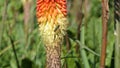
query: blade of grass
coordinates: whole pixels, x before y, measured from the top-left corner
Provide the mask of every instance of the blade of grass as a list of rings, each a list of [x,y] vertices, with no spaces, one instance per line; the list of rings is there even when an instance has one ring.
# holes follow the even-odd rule
[[[119,68],[120,66],[120,22],[118,23],[117,21],[116,26],[117,27],[116,30],[117,32],[116,39],[115,52],[115,68]]]
[[[2,18],[2,22],[0,24],[0,46],[2,43],[2,38],[4,25],[5,22],[7,17],[7,12],[8,0],[5,0],[4,4],[4,8]]]
[[[0,56],[10,49],[12,46],[13,45],[8,45],[8,46],[4,48],[4,49],[0,51]],[[18,41],[14,42],[14,46],[15,45],[19,43],[19,39]]]
[[[115,61],[114,65],[115,63],[115,68],[119,68],[120,66],[120,0],[114,0],[114,8],[115,8],[114,12],[114,16],[115,20],[114,20],[116,24],[115,23],[116,27],[116,37],[115,50]]]
[[[83,48],[87,50],[93,54],[97,56],[101,56],[89,48],[85,45],[83,44],[78,40],[75,41],[78,43],[79,43],[79,45]]]
[[[84,49],[83,50],[83,46],[80,46],[80,51],[83,62],[84,66],[84,68],[90,68],[90,67],[86,53]],[[82,26],[81,31],[81,43],[84,44],[85,44],[84,41],[85,41],[84,34],[85,36],[84,31],[84,26]]]

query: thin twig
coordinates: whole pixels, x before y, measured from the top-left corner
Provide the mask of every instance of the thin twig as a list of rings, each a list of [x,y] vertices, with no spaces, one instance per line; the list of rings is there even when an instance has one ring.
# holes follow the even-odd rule
[[[78,24],[77,29],[77,40],[80,40],[81,33],[80,35],[81,31],[81,27],[83,18],[82,8],[83,2],[82,0],[78,1],[80,2],[79,9],[78,11],[77,9],[76,20]],[[76,52],[79,53],[79,45],[80,44],[76,43]]]
[[[30,10],[31,12],[31,6],[32,0],[24,0],[23,3],[24,17],[24,26],[25,38],[25,42],[26,48],[25,46],[26,50],[29,46],[29,44],[28,40],[29,34],[31,31],[30,24],[31,24],[30,20],[31,22],[30,18],[31,20]],[[31,42],[31,39],[30,40]]]

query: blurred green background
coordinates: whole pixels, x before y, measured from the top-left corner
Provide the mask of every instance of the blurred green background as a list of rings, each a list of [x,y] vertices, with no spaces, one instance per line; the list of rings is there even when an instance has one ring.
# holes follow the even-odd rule
[[[37,22],[36,17],[36,0],[0,0],[0,68],[17,68],[17,64],[22,68],[45,68],[45,50],[44,46],[40,37],[40,33]],[[101,4],[101,0],[69,0],[67,1],[68,13],[68,19],[70,24],[68,28],[67,34],[62,45],[62,50],[61,56],[62,68],[99,68],[100,64],[101,41],[102,37],[102,22],[101,15],[102,9]],[[106,53],[107,54],[106,61],[106,68],[114,68],[114,41],[115,43],[114,34],[114,23],[113,0],[109,0],[109,11],[108,30],[108,45]],[[16,59],[19,60],[16,64]],[[18,58],[16,58],[15,54],[16,52],[17,57]]]

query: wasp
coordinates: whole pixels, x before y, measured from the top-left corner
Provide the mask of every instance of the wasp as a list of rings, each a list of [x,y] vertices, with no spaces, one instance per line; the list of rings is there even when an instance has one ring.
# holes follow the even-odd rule
[[[54,30],[55,33],[59,28],[60,26],[61,25],[57,25]]]

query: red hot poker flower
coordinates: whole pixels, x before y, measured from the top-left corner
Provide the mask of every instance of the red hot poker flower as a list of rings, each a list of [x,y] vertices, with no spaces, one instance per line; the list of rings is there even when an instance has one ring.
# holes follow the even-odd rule
[[[67,14],[66,4],[66,0],[37,0],[37,4],[36,15],[37,16],[40,28],[41,34],[44,40],[44,42],[49,43],[53,42],[58,36],[61,40],[62,38],[62,37],[64,34],[68,23],[67,20],[66,16]],[[57,28],[59,31],[56,32]]]
[[[66,14],[67,16],[66,1],[67,0],[37,0],[37,3],[36,14],[40,29],[40,33],[46,48],[47,56],[47,64],[46,62],[47,67],[45,68],[61,68],[60,65],[61,67],[60,62],[60,49],[61,43],[63,39],[63,37],[65,34],[67,27],[68,22],[67,19]]]

